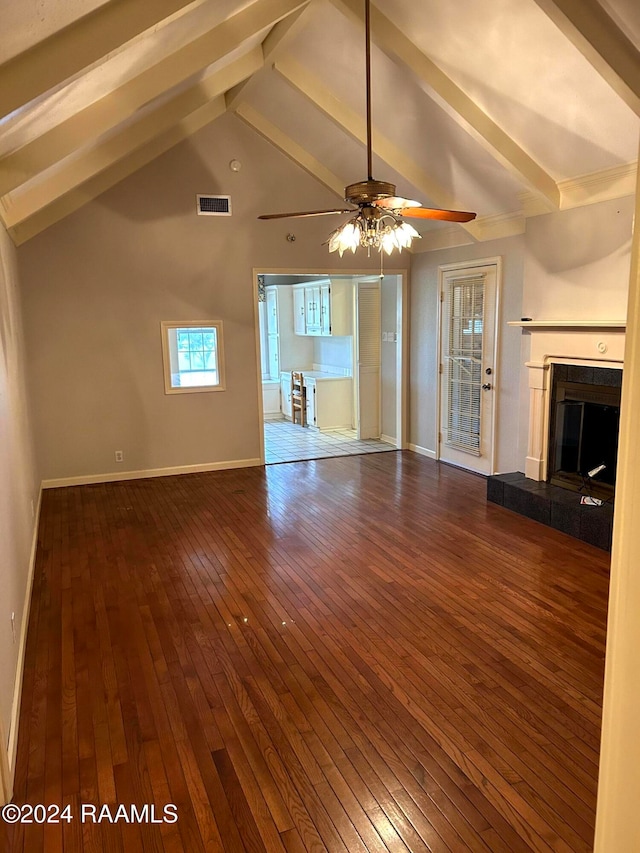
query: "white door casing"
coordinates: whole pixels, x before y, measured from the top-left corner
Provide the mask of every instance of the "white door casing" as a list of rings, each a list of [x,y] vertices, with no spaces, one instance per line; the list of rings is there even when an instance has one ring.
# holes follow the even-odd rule
[[[438,456],[440,460],[486,475],[494,473],[494,447],[498,326],[497,319],[499,302],[500,258],[442,266],[439,271],[440,316],[439,329],[439,411]]]

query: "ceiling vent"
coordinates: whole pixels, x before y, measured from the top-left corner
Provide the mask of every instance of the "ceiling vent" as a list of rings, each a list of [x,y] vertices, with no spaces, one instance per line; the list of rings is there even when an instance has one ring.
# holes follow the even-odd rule
[[[197,194],[197,215],[231,216],[231,197],[228,195],[211,195]]]

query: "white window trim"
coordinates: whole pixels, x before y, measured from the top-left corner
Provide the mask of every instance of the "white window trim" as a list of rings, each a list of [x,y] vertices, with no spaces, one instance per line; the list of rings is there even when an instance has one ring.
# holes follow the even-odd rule
[[[225,377],[224,343],[223,338],[223,325],[221,320],[200,320],[196,321],[161,321],[163,369],[165,390],[165,394],[175,394],[216,392],[226,390]],[[219,383],[214,385],[173,387],[169,344],[169,331],[175,329],[182,329],[185,328],[216,328],[216,352]]]

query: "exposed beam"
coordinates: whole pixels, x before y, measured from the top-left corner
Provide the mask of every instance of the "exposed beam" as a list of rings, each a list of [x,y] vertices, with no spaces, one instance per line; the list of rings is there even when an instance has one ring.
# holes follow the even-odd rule
[[[20,245],[52,225],[79,209],[84,205],[149,163],[217,118],[225,112],[224,98],[220,96],[186,117],[175,126],[134,151],[127,158],[118,161],[86,182],[53,202],[45,208],[39,210],[26,220],[7,229],[16,245]]]
[[[371,30],[372,38],[379,48],[395,61],[409,70],[419,82],[428,86],[437,102],[456,122],[462,126],[499,162],[520,180],[524,179],[531,188],[541,194],[547,201],[550,209],[558,209],[560,202],[560,195],[554,179],[531,157],[455,83],[387,18],[376,7],[371,8]],[[364,26],[364,17],[360,0],[330,0],[333,4],[349,18]]]
[[[218,72],[214,73],[136,121],[109,135],[89,150],[80,154],[50,174],[41,178],[25,190],[3,198],[4,219],[7,226],[12,227],[29,218],[40,209],[52,204],[56,199],[70,192],[122,159],[126,158],[135,150],[151,141],[154,137],[167,131],[185,118],[201,109],[206,109],[209,103],[215,101],[213,112],[214,118],[226,110],[223,95],[226,90],[252,74],[262,63],[262,50],[257,46],[252,51]]]
[[[215,27],[145,71],[36,139],[4,157],[0,162],[0,195],[5,194],[98,136],[110,130],[134,114],[136,110],[208,66],[222,59],[248,39],[306,5],[309,0],[257,0],[251,6]]]
[[[546,13],[562,32],[583,54],[593,66],[614,90],[636,114],[640,116],[640,54],[632,42],[596,0],[535,0],[539,7]]]
[[[0,116],[5,116],[68,79],[142,33],[190,5],[193,0],[111,0],[65,28],[0,66]]]
[[[279,53],[281,53],[300,30],[303,24],[303,18],[309,7],[309,4],[293,13],[273,27],[262,43],[264,63],[275,60]],[[226,95],[227,108],[234,111],[238,105],[247,98],[251,87],[255,84],[255,79],[250,78],[232,89]]]
[[[297,62],[288,58],[277,61],[272,68],[283,77],[282,78],[311,102],[339,127],[360,143],[366,144],[366,123],[363,117],[349,107]],[[444,208],[456,208],[456,200],[439,185],[417,164],[403,151],[374,128],[372,136],[372,145],[374,153],[401,175],[412,185],[437,205]],[[474,234],[474,223],[467,223],[460,226]],[[364,161],[362,179],[366,178]]]
[[[301,146],[296,143],[281,130],[271,123],[261,114],[248,104],[240,104],[235,111],[239,117],[309,174],[335,193],[344,200],[344,185],[342,181]]]

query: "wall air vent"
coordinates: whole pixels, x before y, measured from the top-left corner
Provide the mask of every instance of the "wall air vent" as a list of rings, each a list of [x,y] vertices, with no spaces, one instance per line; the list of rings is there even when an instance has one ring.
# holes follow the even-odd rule
[[[197,215],[231,216],[231,197],[227,195],[211,195],[197,194]]]

